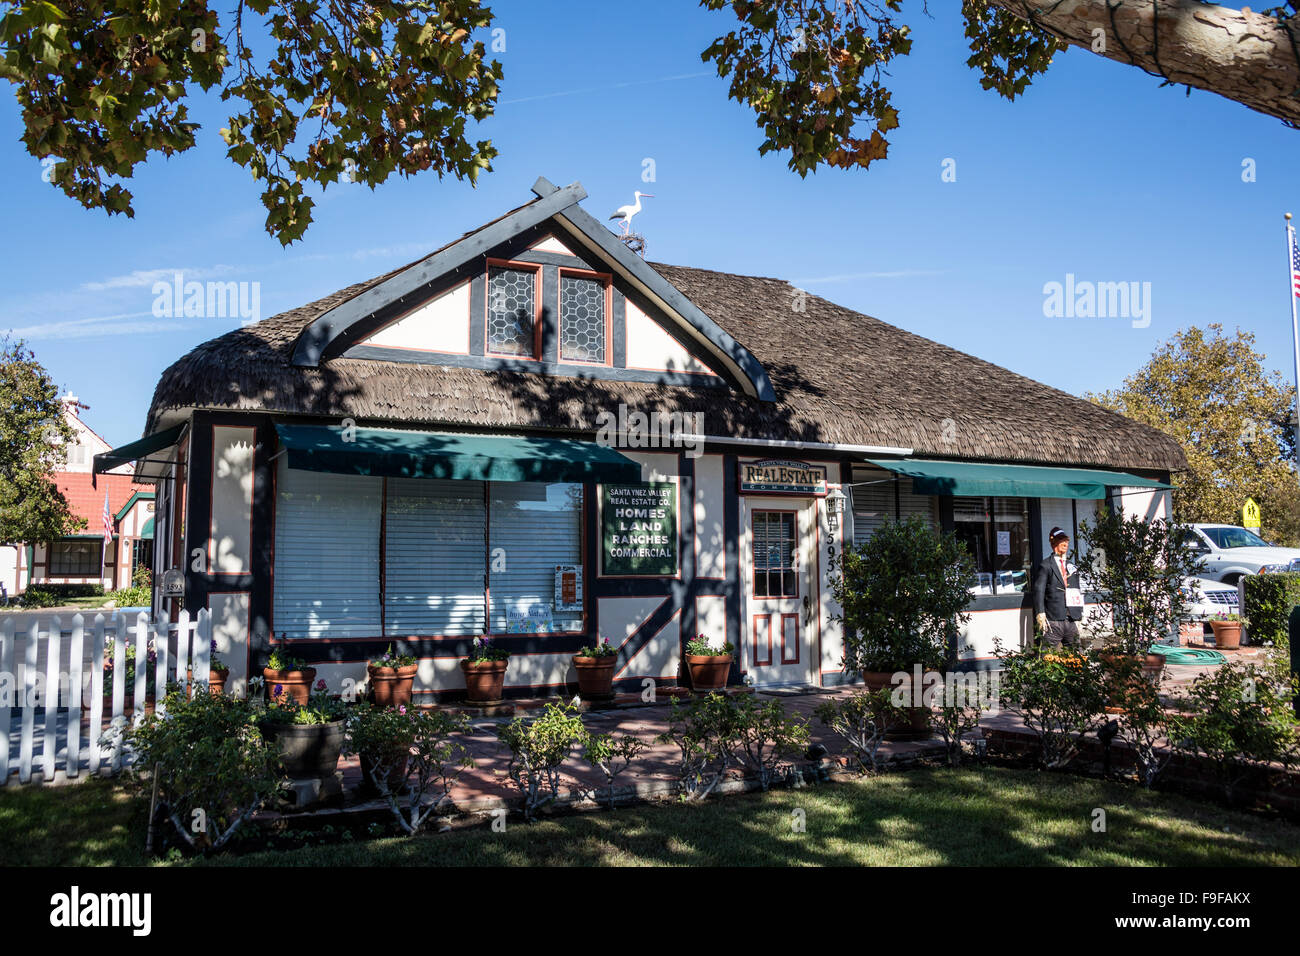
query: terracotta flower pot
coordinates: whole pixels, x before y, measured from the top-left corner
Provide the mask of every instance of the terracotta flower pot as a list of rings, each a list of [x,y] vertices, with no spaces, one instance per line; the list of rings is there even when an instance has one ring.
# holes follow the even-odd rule
[[[686,661],[691,681],[692,689],[698,692],[708,692],[724,689],[727,685],[733,654],[717,655],[698,655],[686,654]]]
[[[219,695],[224,693],[229,671],[225,670],[210,669],[208,684],[211,695]],[[193,696],[193,683],[192,668],[187,666],[186,677],[190,690],[188,695]]]
[[[572,659],[578,674],[579,696],[589,699],[607,699],[613,697],[612,683],[617,661],[617,655],[608,655],[597,657],[575,656]]]
[[[312,686],[316,676],[316,669],[309,667],[299,671],[280,671],[267,667],[262,670],[268,692],[274,702],[282,702],[291,697],[299,706],[304,706],[308,703]],[[282,688],[278,696],[275,691],[276,684]]]
[[[273,740],[280,752],[281,760],[287,775],[292,778],[315,777],[327,777],[335,772],[344,739],[344,721],[337,720],[328,723],[311,725],[285,724],[265,724],[264,733]]]
[[[418,670],[417,663],[394,668],[369,665],[368,672],[370,680],[371,695],[374,705],[381,707],[394,707],[412,704],[414,678]]]
[[[505,674],[509,660],[484,661],[472,662],[466,659],[460,662],[466,685],[468,701],[481,703],[494,702],[502,699]]]
[[[1210,621],[1214,635],[1215,647],[1220,650],[1234,650],[1240,648],[1241,622],[1228,622]]]

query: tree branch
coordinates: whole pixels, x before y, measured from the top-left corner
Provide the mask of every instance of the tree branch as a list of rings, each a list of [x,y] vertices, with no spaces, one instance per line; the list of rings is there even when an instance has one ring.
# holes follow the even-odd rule
[[[1097,54],[1116,61],[1137,66],[1172,83],[1213,92],[1300,128],[1300,23],[1190,0],[1067,0],[1049,5],[1037,0],[988,0],[989,3],[1072,45],[1093,51],[1094,29],[1105,30],[1105,47]]]

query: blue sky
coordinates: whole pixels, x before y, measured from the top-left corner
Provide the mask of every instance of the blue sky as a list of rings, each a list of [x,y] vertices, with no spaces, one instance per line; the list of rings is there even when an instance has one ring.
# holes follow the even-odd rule
[[[684,2],[657,4],[493,2],[506,42],[503,91],[496,115],[478,128],[502,153],[477,187],[428,175],[381,186],[341,184],[326,191],[305,239],[286,250],[265,233],[257,183],[224,157],[222,104],[214,97],[196,104],[200,144],[186,155],[153,161],[134,178],[135,219],[85,210],[42,181],[42,168],[19,144],[18,109],[6,85],[0,104],[0,176],[5,185],[0,328],[18,329],[59,383],[91,406],[85,420],[114,445],[138,438],[161,370],[189,349],[239,324],[237,319],[155,319],[151,313],[156,274],[259,283],[262,317],[289,309],[413,259],[528,199],[535,177],[585,184],[587,210],[602,220],[639,188],[656,194],[636,221],[652,260],[789,279],[814,293],[1076,394],[1117,386],[1178,329],[1215,322],[1251,330],[1271,367],[1293,378],[1283,211],[1300,212],[1294,157],[1300,134],[1213,94],[1169,88],[1135,69],[1071,49],[1015,104],[984,91],[970,69],[955,0],[944,0],[931,20],[908,4],[915,49],[892,70],[900,122],[887,160],[866,171],[824,171],[801,180],[777,153],[758,157],[761,131],[699,54],[731,18]],[[1081,281],[1150,283],[1150,325],[1136,329],[1128,318],[1045,318],[1043,286],[1069,274]],[[640,181],[645,158],[655,160],[656,182]],[[955,160],[956,182],[941,181],[944,159]],[[1242,182],[1242,162],[1254,159],[1256,181]]]

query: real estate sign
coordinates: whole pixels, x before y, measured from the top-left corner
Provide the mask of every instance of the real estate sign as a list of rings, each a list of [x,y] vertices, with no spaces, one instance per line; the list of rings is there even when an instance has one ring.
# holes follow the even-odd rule
[[[678,571],[677,484],[669,482],[602,485],[602,523],[603,527],[602,564],[603,574],[619,576],[675,576]]]

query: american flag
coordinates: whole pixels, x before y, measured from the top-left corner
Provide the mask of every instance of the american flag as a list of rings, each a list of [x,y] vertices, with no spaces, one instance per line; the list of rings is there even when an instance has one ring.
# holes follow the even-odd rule
[[[109,498],[106,490],[103,509],[103,536],[106,543],[111,543],[113,535],[112,520],[109,505]]]
[[[1293,292],[1293,296],[1300,297],[1300,248],[1297,244],[1295,230],[1288,226],[1291,248],[1291,277]]]

